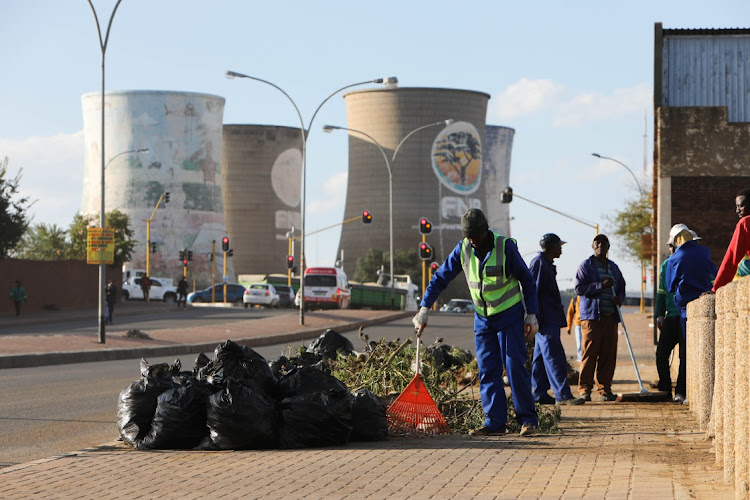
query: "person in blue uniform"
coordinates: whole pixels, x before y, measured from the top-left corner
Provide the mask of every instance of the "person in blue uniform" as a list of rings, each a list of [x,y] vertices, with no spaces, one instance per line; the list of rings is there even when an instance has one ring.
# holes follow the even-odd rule
[[[531,371],[532,389],[535,401],[541,404],[581,405],[585,402],[584,398],[574,398],[567,380],[567,364],[566,355],[560,339],[560,329],[567,326],[567,318],[563,308],[556,276],[556,268],[553,262],[562,255],[562,245],[566,243],[553,233],[546,233],[540,240],[541,250],[531,262],[529,267],[536,284],[538,303],[538,315],[539,331],[535,337],[535,344]],[[547,393],[550,388],[554,391],[554,398]]]
[[[420,309],[413,319],[414,328],[420,333],[427,324],[428,311],[448,284],[463,271],[475,309],[474,331],[476,352],[479,370],[480,395],[485,417],[484,426],[469,432],[474,436],[505,435],[507,420],[507,404],[502,374],[504,364],[508,376],[517,419],[521,427],[520,436],[529,436],[537,433],[538,419],[531,390],[530,376],[524,365],[526,357],[525,331],[531,338],[538,331],[536,286],[514,240],[492,232],[482,211],[478,209],[470,209],[462,217],[461,224],[464,237],[433,276],[425,292]]]

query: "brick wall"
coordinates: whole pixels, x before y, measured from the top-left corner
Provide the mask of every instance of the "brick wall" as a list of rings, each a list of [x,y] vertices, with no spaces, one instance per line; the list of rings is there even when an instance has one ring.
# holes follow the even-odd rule
[[[743,177],[672,177],[671,186],[672,208],[672,218],[673,224],[684,223],[702,237],[701,243],[710,249],[712,258],[718,267],[722,260],[738,219],[735,212],[735,198],[738,191],[750,187],[750,176]]]

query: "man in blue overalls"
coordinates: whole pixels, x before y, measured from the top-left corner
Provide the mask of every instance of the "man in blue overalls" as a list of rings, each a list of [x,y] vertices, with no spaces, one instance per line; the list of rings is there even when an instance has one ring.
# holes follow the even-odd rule
[[[538,313],[539,331],[536,335],[531,374],[533,395],[536,402],[544,404],[582,405],[586,400],[573,396],[567,380],[567,362],[565,352],[560,339],[560,328],[567,326],[567,319],[563,307],[557,281],[554,259],[561,257],[564,242],[555,233],[546,233],[540,241],[541,252],[531,261],[529,268],[536,284],[539,309]],[[549,397],[548,390],[552,388],[555,398]]]
[[[435,274],[425,292],[420,309],[412,321],[419,332],[426,326],[429,309],[447,286],[459,273],[464,272],[475,309],[474,334],[480,381],[480,395],[485,417],[484,427],[470,431],[470,435],[479,436],[502,435],[506,433],[507,405],[502,375],[504,363],[507,372],[518,422],[521,426],[521,437],[536,434],[538,420],[531,391],[530,376],[524,365],[526,358],[524,331],[531,337],[538,331],[536,286],[530,273],[519,253],[515,241],[492,232],[482,211],[478,209],[470,209],[462,217],[462,231],[464,236]]]

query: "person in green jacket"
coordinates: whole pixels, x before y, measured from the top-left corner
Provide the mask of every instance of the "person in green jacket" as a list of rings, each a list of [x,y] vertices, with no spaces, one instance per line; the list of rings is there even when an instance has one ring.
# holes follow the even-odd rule
[[[21,303],[27,301],[27,298],[25,290],[21,284],[21,280],[16,280],[14,285],[10,292],[10,299],[14,302],[16,317],[20,316]]]
[[[672,384],[669,359],[674,347],[679,344],[680,367],[677,381],[676,394],[685,395],[685,374],[684,370],[685,346],[681,331],[679,311],[674,300],[674,293],[666,291],[665,277],[667,263],[675,249],[673,244],[667,243],[671,254],[661,264],[659,276],[659,283],[654,310],[654,317],[657,323],[657,327],[660,331],[656,352],[656,363],[659,380],[657,386],[658,390],[672,394]]]

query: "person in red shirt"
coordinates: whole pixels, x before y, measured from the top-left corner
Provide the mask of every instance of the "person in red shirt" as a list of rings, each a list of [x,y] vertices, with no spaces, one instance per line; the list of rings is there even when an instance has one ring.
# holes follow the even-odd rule
[[[738,193],[735,200],[736,206],[736,213],[740,219],[736,226],[735,230],[724,257],[716,277],[712,290],[714,292],[734,279],[737,270],[740,263],[746,255],[750,255],[750,209],[747,205],[750,201],[750,188],[746,188]]]

